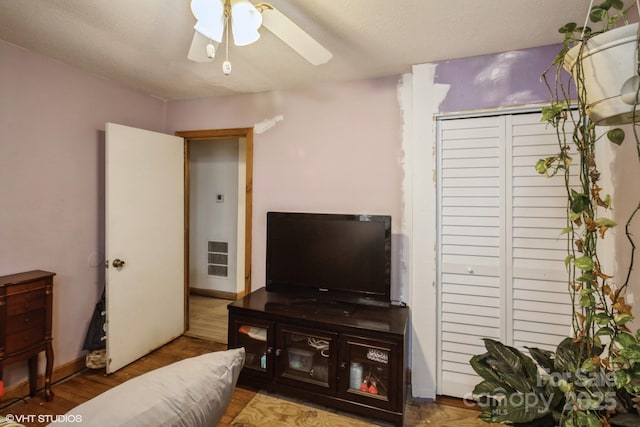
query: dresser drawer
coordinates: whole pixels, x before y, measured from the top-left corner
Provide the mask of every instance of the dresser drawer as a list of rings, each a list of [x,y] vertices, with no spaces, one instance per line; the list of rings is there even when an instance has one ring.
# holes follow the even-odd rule
[[[40,326],[38,327],[34,327],[18,332],[11,334],[7,334],[5,352],[7,354],[18,352],[40,343],[44,341],[44,329]]]
[[[46,318],[44,309],[39,309],[12,316],[7,319],[6,330],[6,334],[12,334],[18,332],[27,330],[31,328],[45,328],[45,320]]]
[[[31,282],[13,285],[7,288],[7,296],[32,291],[37,289],[41,289],[45,288],[46,284],[46,280],[37,280]]]
[[[29,396],[35,396],[38,388],[38,366],[39,353],[44,350],[47,362],[45,370],[44,393],[46,401],[50,401],[54,397],[51,388],[51,380],[53,368],[52,323],[53,279],[55,273],[39,270],[32,270],[14,274],[0,276],[0,350],[0,381],[5,367],[9,363],[29,361]]]
[[[43,288],[35,291],[26,292],[7,296],[6,301],[6,308],[7,316],[11,317],[16,315],[43,308],[45,308],[46,296]]]

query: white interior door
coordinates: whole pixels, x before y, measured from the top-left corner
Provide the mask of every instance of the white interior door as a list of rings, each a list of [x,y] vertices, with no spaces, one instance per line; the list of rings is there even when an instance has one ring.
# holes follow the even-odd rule
[[[537,160],[557,153],[558,147],[554,128],[540,121],[540,113],[442,120],[438,126],[439,166],[439,291],[438,394],[460,397],[468,396],[480,379],[469,365],[470,357],[486,352],[481,338],[492,338],[524,351],[524,346],[553,350],[558,343],[569,334],[572,308],[566,293],[566,273],[563,262],[566,255],[566,242],[560,232],[566,225],[566,192],[561,175],[549,179],[536,173],[534,166]]]
[[[107,373],[113,372],[182,334],[184,329],[184,141],[180,137],[106,123],[105,187],[106,258],[108,263],[106,278]],[[119,261],[125,262],[122,266],[116,267]]]
[[[439,259],[439,313],[438,394],[460,397],[471,391],[478,378],[469,363],[471,355],[484,353],[482,338],[486,337],[505,342],[506,332],[504,321],[505,305],[504,269],[505,259],[504,247],[506,219],[505,204],[505,149],[504,118],[496,116],[442,121],[439,127],[440,168],[439,191],[440,232]]]

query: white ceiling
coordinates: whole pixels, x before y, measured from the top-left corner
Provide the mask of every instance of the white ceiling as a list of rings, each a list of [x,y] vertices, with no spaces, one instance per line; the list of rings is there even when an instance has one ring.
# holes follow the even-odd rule
[[[589,4],[587,0],[268,0],[272,5],[284,13],[334,54],[327,64],[313,67],[279,39],[262,27],[259,42],[243,47],[229,46],[229,56],[234,70],[229,77],[221,72],[222,54],[212,63],[194,63],[186,58],[192,38],[195,21],[190,9],[190,0],[0,0],[0,39],[52,57],[146,93],[168,100],[197,98],[300,87],[326,82],[373,78],[410,72],[411,65],[559,43],[563,40],[557,29],[568,21],[583,23]]]

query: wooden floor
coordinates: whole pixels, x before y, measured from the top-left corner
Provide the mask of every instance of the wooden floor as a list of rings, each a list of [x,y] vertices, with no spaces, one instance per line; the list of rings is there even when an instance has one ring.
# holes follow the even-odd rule
[[[196,295],[190,295],[189,302],[189,328],[186,335],[215,341],[221,343],[227,344],[227,318],[228,320],[227,305],[233,301],[229,300]]]
[[[29,427],[44,426],[50,422],[50,418],[45,421],[39,422],[38,415],[49,416],[61,415],[78,405],[125,381],[157,368],[161,367],[182,359],[207,353],[226,349],[226,345],[210,341],[183,336],[110,375],[106,375],[104,369],[98,370],[86,370],[70,378],[54,384],[52,389],[55,395],[52,401],[46,402],[42,393],[4,408],[0,409],[0,414],[28,415],[35,419],[34,422],[22,423]],[[231,402],[219,426],[231,426],[231,422],[253,397],[256,391],[248,388],[236,387]],[[0,401],[0,406],[4,407],[11,402]]]
[[[42,393],[17,403],[0,401],[0,414],[29,415],[36,421],[23,423],[27,426],[46,426],[52,418],[38,423],[37,415],[54,416],[63,414],[76,406],[129,379],[179,360],[213,351],[223,350],[227,348],[227,300],[220,300],[204,297],[197,297],[191,300],[191,318],[193,322],[191,330],[192,335],[204,336],[208,339],[203,339],[185,335],[110,375],[105,374],[104,370],[87,370],[53,385],[54,399],[49,402],[45,401]],[[478,411],[463,406],[461,402],[454,399],[442,399],[443,404],[409,399],[406,407],[405,426],[438,427],[485,427],[489,425],[477,420]],[[234,391],[231,402],[218,427],[233,427],[232,421],[256,394],[257,390],[239,385]],[[211,319],[207,319],[207,312],[211,315]]]

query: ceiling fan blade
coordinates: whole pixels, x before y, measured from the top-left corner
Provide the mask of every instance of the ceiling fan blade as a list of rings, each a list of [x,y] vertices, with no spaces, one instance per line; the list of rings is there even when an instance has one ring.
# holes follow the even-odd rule
[[[328,62],[333,56],[330,52],[281,12],[269,5],[262,10],[263,22],[263,26],[272,32],[313,65],[319,65]]]
[[[194,34],[187,58],[192,61],[199,62],[209,62],[213,61],[213,57],[208,57],[207,52],[207,45],[212,41],[202,34],[195,30]],[[218,43],[213,42],[214,46],[217,48]]]

